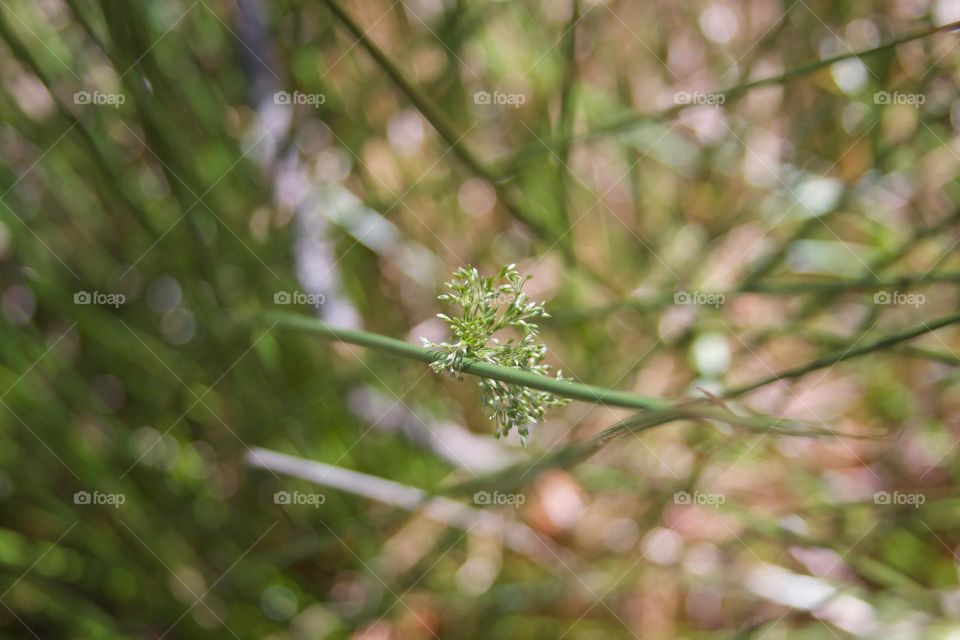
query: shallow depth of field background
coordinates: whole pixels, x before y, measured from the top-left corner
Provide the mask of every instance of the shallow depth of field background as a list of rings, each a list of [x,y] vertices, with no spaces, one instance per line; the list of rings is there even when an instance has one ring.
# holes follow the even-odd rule
[[[587,460],[565,461],[565,452],[631,413],[577,402],[550,413],[528,441],[494,440],[474,379],[439,378],[424,365],[279,327],[261,314],[286,310],[410,341],[444,338],[437,295],[456,267],[472,263],[488,274],[514,262],[554,317],[542,324],[549,362],[575,380],[673,400],[714,394],[947,317],[958,309],[960,34],[945,30],[885,48],[883,44],[960,19],[954,0],[641,2],[576,0],[363,2],[224,0],[2,0],[0,21],[0,636],[14,638],[269,638],[273,640],[479,638],[960,638],[959,332],[951,325],[743,394],[730,407],[807,421],[843,436],[795,437],[680,421],[616,439]],[[249,464],[252,449],[262,448],[449,495],[486,524],[458,530],[346,487],[332,488]],[[878,52],[819,67],[820,60],[879,47]],[[785,74],[765,86],[716,93]],[[518,530],[528,546],[509,544]]]

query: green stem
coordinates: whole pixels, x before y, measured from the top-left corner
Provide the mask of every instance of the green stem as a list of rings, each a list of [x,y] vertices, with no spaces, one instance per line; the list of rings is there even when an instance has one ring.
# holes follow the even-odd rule
[[[381,69],[389,76],[391,80],[407,97],[431,124],[451,148],[474,173],[483,176],[487,173],[479,161],[460,141],[462,136],[427,96],[409,80],[406,76],[368,36],[366,31],[346,10],[337,0],[324,0],[341,23],[348,29]]]
[[[570,20],[566,30],[566,71],[561,89],[559,123],[558,121],[559,138],[562,142],[555,153],[557,161],[558,203],[563,218],[569,229],[573,227],[567,200],[568,196],[569,160],[571,146],[568,141],[571,139],[576,116],[578,68],[576,58],[577,41],[575,29],[581,18],[580,0],[572,0]],[[565,238],[565,242],[573,242],[569,234]]]
[[[864,291],[942,283],[960,283],[960,272],[942,272],[941,273],[909,274],[879,278],[872,276],[854,279],[784,282],[768,282],[746,283],[732,290],[708,292],[697,291],[699,296],[716,299],[720,297],[727,298],[753,293],[774,295],[829,294],[850,291]],[[626,299],[593,308],[570,312],[557,312],[551,316],[555,322],[570,322],[586,318],[601,317],[618,310],[627,309],[642,312],[657,311],[675,303],[673,291],[655,297]]]
[[[695,420],[714,419],[733,424],[763,435],[773,432],[777,435],[811,437],[850,437],[860,439],[876,439],[869,437],[836,432],[828,429],[799,429],[792,426],[790,421],[757,415],[753,416],[738,416],[713,407],[686,405],[639,414],[619,422],[587,440],[576,440],[539,458],[531,465],[525,462],[513,465],[501,470],[451,486],[443,493],[454,494],[466,494],[491,487],[512,488],[528,484],[545,471],[556,468],[569,469],[594,455],[614,440],[629,434],[636,434],[678,420]]]
[[[960,21],[935,27],[911,32],[873,48],[845,53],[796,67],[781,74],[748,82],[715,93],[719,96],[723,96],[726,102],[736,99],[753,90],[772,85],[785,84],[848,59],[868,57],[888,50],[902,44],[927,37],[937,33],[960,29]],[[626,116],[598,126],[580,136],[571,136],[564,140],[553,141],[549,146],[550,150],[561,144],[568,144],[587,141],[600,136],[612,134],[628,130],[646,121],[658,121],[672,117],[697,104],[675,104],[664,110],[651,113],[631,113]],[[498,172],[502,175],[507,175],[523,162],[543,153],[545,149],[532,142],[508,160],[506,165],[498,167]]]
[[[842,348],[850,344],[850,339],[844,336],[820,331],[813,331],[805,330],[802,323],[791,323],[780,327],[760,332],[757,337],[763,339],[771,337],[794,337],[799,338],[833,348]],[[960,367],[960,356],[950,353],[901,344],[892,346],[891,352],[908,357],[944,363],[956,367]]]
[[[513,199],[497,176],[470,150],[462,140],[465,134],[458,133],[456,128],[430,98],[413,83],[367,35],[367,31],[348,13],[338,0],[324,0],[340,22],[346,27],[389,78],[407,97],[417,109],[429,122],[454,153],[467,167],[473,173],[490,183],[510,214],[525,224],[547,241],[555,241],[555,233],[540,220],[530,214]]]
[[[797,378],[818,369],[825,368],[846,360],[886,348],[936,330],[943,327],[960,322],[960,311],[929,322],[922,322],[918,325],[859,347],[850,348],[828,355],[805,364],[736,388],[731,389],[724,394],[723,398],[730,398],[742,395],[758,388],[780,380]]]
[[[645,410],[658,410],[670,408],[671,404],[660,399],[607,389],[596,386],[558,380],[518,369],[504,367],[474,360],[466,360],[462,368],[464,373],[549,392],[559,396],[603,405]],[[402,341],[365,331],[335,327],[310,317],[284,313],[268,313],[263,317],[267,320],[289,328],[307,330],[327,339],[371,348],[427,363],[442,359],[445,355]]]
[[[557,466],[570,466],[591,456],[611,441],[628,433],[635,433],[677,420],[716,420],[743,427],[762,434],[773,432],[783,435],[836,437],[842,435],[828,429],[801,429],[794,421],[757,414],[738,415],[721,406],[710,406],[705,400],[689,400],[673,404],[663,400],[578,383],[566,382],[520,370],[467,359],[461,369],[465,373],[549,392],[562,397],[603,405],[638,409],[644,411],[620,422],[587,441],[572,443],[555,455],[546,456],[521,474],[511,472],[522,465],[483,479],[486,483],[492,480],[518,482],[531,472],[536,475],[543,470]],[[262,315],[259,320],[278,326],[308,331],[324,339],[366,347],[427,363],[444,358],[444,354],[406,342],[366,331],[335,327],[314,318],[297,314],[272,312]],[[473,490],[476,483],[470,482],[448,489],[454,493]]]

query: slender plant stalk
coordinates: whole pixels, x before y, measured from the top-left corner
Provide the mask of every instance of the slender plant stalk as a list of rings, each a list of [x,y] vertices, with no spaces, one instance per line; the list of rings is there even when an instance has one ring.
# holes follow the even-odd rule
[[[614,426],[603,440],[627,431],[635,431],[637,427],[662,418],[664,422],[680,419],[712,419],[757,429],[771,429],[787,422],[783,420],[761,415],[740,416],[728,411],[706,405],[706,400],[696,399],[674,404],[658,398],[644,396],[568,381],[563,381],[517,369],[466,359],[460,370],[469,374],[549,392],[562,397],[604,405],[642,410],[657,413],[628,420]],[[261,316],[264,320],[282,326],[310,331],[325,339],[373,348],[396,355],[428,363],[444,358],[445,354],[420,347],[410,343],[366,331],[335,327],[311,317],[286,313],[268,313]],[[815,370],[892,346],[949,325],[960,322],[960,311],[913,327],[861,346],[834,353],[802,365],[729,390],[723,395],[724,399],[733,398],[780,380],[800,377]],[[817,435],[816,431],[796,430],[797,435]]]
[[[783,326],[758,332],[757,337],[761,339],[767,339],[773,337],[794,337],[803,339],[813,343],[818,343],[824,346],[836,348],[842,348],[850,345],[850,338],[841,335],[819,331],[805,330],[803,322],[792,322]],[[960,367],[960,356],[950,353],[902,344],[891,346],[890,351],[908,357],[933,361]]]
[[[556,152],[558,188],[558,204],[568,227],[573,228],[568,203],[569,160],[573,127],[576,118],[577,100],[578,68],[576,58],[577,41],[576,34],[576,27],[581,18],[580,0],[572,0],[570,17],[565,34],[566,71],[561,89],[559,121],[557,128],[561,142]],[[568,243],[571,239],[565,239]]]
[[[530,227],[548,241],[553,241],[555,233],[537,218],[531,215],[513,199],[497,176],[475,155],[463,141],[463,136],[428,96],[410,80],[398,66],[368,37],[365,29],[355,21],[338,0],[324,0],[339,21],[346,27],[389,78],[407,97],[433,127],[471,172],[490,183],[511,215]]]
[[[715,407],[687,405],[638,414],[619,422],[586,440],[572,442],[539,458],[532,464],[522,462],[483,476],[450,486],[441,493],[457,495],[491,487],[511,488],[528,484],[534,478],[545,471],[556,468],[569,469],[594,455],[613,441],[628,434],[636,434],[678,420],[707,420],[712,419],[737,425],[762,435],[773,432],[777,435],[808,437],[840,437],[860,439],[880,439],[875,437],[836,432],[828,429],[800,429],[793,427],[789,421],[762,416],[734,416]]]
[[[717,96],[723,96],[726,102],[732,101],[756,89],[768,86],[788,83],[848,59],[869,57],[909,42],[925,38],[938,33],[960,29],[960,20],[945,25],[911,32],[872,48],[844,53],[796,67],[781,74],[744,83],[716,92]],[[668,119],[691,107],[696,103],[682,103],[653,113],[631,113],[625,116],[600,125],[578,136],[570,136],[566,139],[550,141],[546,148],[538,141],[522,148],[497,169],[503,176],[511,173],[522,163],[562,144],[570,144],[588,141],[601,136],[613,134],[628,130],[644,122]]]
[[[337,0],[324,0],[339,21],[348,29],[381,69],[388,75],[390,79],[407,97],[432,125],[460,159],[475,173],[484,177],[490,176],[479,160],[461,141],[462,136],[433,101],[414,84],[367,35],[367,31],[361,27]]]
[[[591,265],[578,263],[569,234],[561,234],[546,223],[521,202],[513,197],[500,173],[489,168],[471,150],[463,140],[464,134],[458,133],[456,128],[430,98],[408,78],[398,66],[367,36],[366,31],[353,18],[338,0],[324,0],[334,14],[355,37],[360,44],[394,83],[431,124],[455,154],[471,172],[490,183],[509,214],[522,223],[543,240],[558,248],[568,265],[577,267],[600,285],[614,293],[621,293],[617,283]]]
[[[10,48],[15,57],[36,76],[47,89],[59,114],[70,126],[69,131],[76,130],[89,154],[93,164],[101,172],[102,184],[111,191],[128,210],[135,214],[138,221],[156,241],[162,234],[143,212],[141,207],[123,187],[125,183],[118,168],[120,164],[114,153],[109,155],[106,147],[97,143],[97,138],[89,129],[86,124],[76,118],[57,97],[57,83],[42,67],[30,48],[21,41],[6,19],[4,11],[0,11],[0,37]]]
[[[643,410],[654,410],[670,408],[671,404],[661,399],[612,390],[590,385],[558,380],[513,368],[509,368],[472,360],[465,360],[460,370],[469,374],[549,392],[562,397],[605,405]],[[428,363],[445,358],[445,354],[420,347],[410,343],[366,331],[339,328],[307,316],[283,313],[271,313],[264,316],[270,322],[274,321],[280,326],[308,330],[326,339],[373,348],[396,355]]]
[[[907,274],[885,277],[870,276],[856,279],[840,279],[787,282],[765,282],[747,283],[727,291],[697,292],[704,297],[716,299],[720,297],[728,298],[753,293],[777,295],[828,294],[842,293],[848,291],[866,291],[942,283],[960,283],[960,272],[939,272],[941,273]],[[625,309],[643,312],[657,311],[674,304],[674,292],[669,292],[655,297],[625,299],[592,308],[569,312],[558,312],[553,314],[552,320],[556,322],[566,322],[589,318],[603,317],[612,312]]]
[[[946,326],[960,322],[960,311],[928,322],[922,322],[918,325],[875,341],[856,347],[845,349],[801,365],[742,386],[731,389],[724,394],[723,398],[731,398],[739,396],[761,387],[780,380],[797,378],[816,370],[831,366],[837,363],[890,347]]]
[[[960,221],[960,210],[956,210],[951,214],[942,218],[933,225],[914,228],[910,236],[906,238],[895,248],[869,261],[865,268],[867,272],[858,279],[849,281],[875,284],[881,287],[907,287],[935,282],[952,282],[960,274],[945,272],[938,274],[925,273],[919,276],[896,276],[888,278],[880,278],[875,274],[895,264],[906,255],[918,241],[943,232]],[[815,292],[819,294],[808,298],[794,320],[779,328],[801,333],[804,329],[804,320],[812,316],[815,312],[828,306],[835,296],[844,292],[845,288],[839,287],[835,290],[823,289]],[[893,351],[914,357],[924,357],[949,363],[949,357],[905,345],[894,345]],[[872,326],[880,307],[875,306],[872,312],[866,315],[858,330],[862,332]],[[775,335],[770,332],[761,332],[757,337],[747,340],[746,345],[748,349],[756,349],[764,336]],[[784,255],[790,244],[802,236],[794,234],[789,240],[783,243],[775,255]],[[745,284],[741,284],[738,289],[749,287],[753,274],[749,274]],[[823,340],[827,346],[836,346],[829,340]]]
[[[697,398],[674,403],[662,399],[613,390],[539,375],[519,369],[495,365],[466,358],[459,370],[468,374],[545,391],[563,397],[608,406],[634,409],[646,412],[617,424],[597,440],[598,447],[618,435],[680,419],[703,420],[715,420],[761,432],[773,430],[793,435],[837,435],[835,431],[812,429],[803,423],[756,413],[745,415],[736,414],[725,407],[711,405],[709,400]],[[307,330],[325,339],[367,347],[427,363],[445,359],[446,354],[416,346],[410,343],[366,331],[335,327],[311,317],[296,314],[275,312],[261,315],[263,321],[293,329]]]

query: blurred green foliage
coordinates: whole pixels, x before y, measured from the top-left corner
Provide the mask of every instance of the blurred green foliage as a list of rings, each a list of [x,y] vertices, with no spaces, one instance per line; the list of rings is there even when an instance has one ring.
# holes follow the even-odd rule
[[[957,35],[940,29],[947,2],[580,3],[574,2],[194,2],[8,0],[0,6],[0,360],[0,633],[10,638],[524,638],[955,637],[958,605],[956,476],[957,336],[950,329],[759,390],[746,406],[887,439],[811,441],[684,423],[625,437],[582,464],[577,445],[625,415],[577,403],[539,427],[527,454],[507,444],[495,455],[527,457],[502,485],[530,496],[524,508],[503,510],[571,555],[539,562],[504,549],[501,539],[432,525],[421,515],[247,465],[251,447],[266,447],[432,491],[479,478],[444,448],[444,420],[490,435],[474,386],[436,378],[424,366],[251,322],[283,293],[304,291],[303,240],[319,236],[319,274],[331,284],[321,314],[341,303],[369,330],[400,338],[436,337],[434,296],[457,266],[518,263],[557,316],[544,330],[552,364],[580,381],[679,399],[703,387],[718,393],[944,316],[957,308]],[[897,292],[926,294],[924,306],[872,304],[884,278],[914,274]],[[763,589],[762,572],[774,565],[818,583],[783,581],[786,596]],[[723,307],[675,305],[680,292],[728,292]],[[378,418],[358,410],[357,390],[373,388],[387,399]],[[676,503],[679,491],[726,497],[720,508]],[[322,506],[276,503],[279,491],[325,495]],[[876,102],[880,91],[927,97],[922,107]],[[727,98],[721,106],[677,104],[679,91]],[[925,497],[921,505],[876,502],[878,492]],[[276,93],[323,97],[322,104],[277,104]],[[798,584],[818,594],[830,584],[830,604],[812,604]],[[309,226],[304,200],[326,221],[319,232]],[[395,426],[407,405],[413,429]]]

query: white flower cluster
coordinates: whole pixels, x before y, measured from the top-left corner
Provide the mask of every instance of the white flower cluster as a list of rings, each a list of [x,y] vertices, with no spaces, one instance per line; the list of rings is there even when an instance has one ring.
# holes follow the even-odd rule
[[[463,267],[454,272],[454,279],[446,285],[450,292],[441,294],[438,299],[456,304],[463,311],[459,317],[437,314],[451,326],[450,342],[435,343],[423,338],[424,346],[445,355],[429,365],[436,372],[458,376],[466,359],[519,369],[541,375],[549,375],[549,366],[542,363],[547,347],[535,341],[540,329],[531,320],[548,316],[542,304],[531,302],[521,289],[529,277],[523,278],[512,264],[502,268],[496,279],[482,276],[475,267]],[[542,421],[547,408],[563,406],[569,401],[551,393],[483,377],[480,382],[483,405],[490,418],[497,421],[496,437],[506,436],[515,427],[523,440],[528,436],[528,424]],[[510,333],[510,329],[519,334],[509,338],[493,337],[500,332]],[[555,379],[564,380],[559,371]]]

